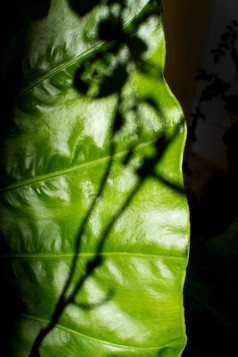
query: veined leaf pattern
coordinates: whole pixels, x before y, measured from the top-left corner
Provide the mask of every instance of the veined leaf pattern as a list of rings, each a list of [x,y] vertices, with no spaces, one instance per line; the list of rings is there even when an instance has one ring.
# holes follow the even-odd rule
[[[163,76],[165,48],[160,1],[111,0],[82,2],[70,0],[37,1],[35,5],[18,5],[25,17],[24,26],[11,36],[12,41],[5,53],[14,52],[14,44],[22,41],[23,50],[6,67],[6,73],[14,73],[7,86],[14,99],[6,102],[6,114],[2,122],[1,187],[1,242],[2,280],[5,291],[2,304],[3,320],[2,344],[11,356],[138,356],[180,356],[186,341],[183,305],[183,288],[188,251],[188,209],[183,187],[181,167],[186,131],[182,110],[166,84]]]

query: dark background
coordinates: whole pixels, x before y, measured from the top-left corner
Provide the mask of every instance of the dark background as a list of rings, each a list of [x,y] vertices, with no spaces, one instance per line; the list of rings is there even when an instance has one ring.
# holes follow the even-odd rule
[[[217,20],[217,27],[213,27],[214,44],[210,38],[211,48],[205,49],[211,30],[211,23],[214,19],[214,1],[209,0],[163,0],[164,24],[167,49],[165,76],[170,87],[180,102],[184,110],[188,126],[188,136],[185,152],[183,169],[191,216],[191,237],[190,256],[184,292],[186,325],[188,342],[182,357],[202,357],[233,356],[238,355],[238,329],[237,325],[238,315],[237,305],[238,297],[237,285],[238,281],[238,211],[237,207],[238,191],[238,90],[238,53],[237,28],[238,6],[230,22],[223,26]],[[224,152],[220,159],[215,147],[221,147]],[[202,120],[204,136],[197,131]],[[209,132],[215,122],[214,132],[209,135],[206,131],[206,124]],[[214,147],[214,153],[206,152],[206,147]],[[230,6],[234,1],[226,1],[226,7]],[[215,136],[217,131],[221,137]],[[194,150],[200,146],[201,150]]]

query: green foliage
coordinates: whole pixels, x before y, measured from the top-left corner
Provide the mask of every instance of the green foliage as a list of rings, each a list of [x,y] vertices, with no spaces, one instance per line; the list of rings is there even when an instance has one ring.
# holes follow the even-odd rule
[[[10,356],[146,356],[172,357],[181,355],[186,341],[182,293],[188,252],[188,210],[183,188],[181,164],[186,132],[181,108],[169,90],[163,76],[165,49],[160,2],[141,0],[88,2],[83,5],[76,1],[54,0],[18,5],[18,21],[8,34],[9,42],[5,45],[2,63],[4,75],[2,80],[6,88],[3,106],[5,115],[2,121],[1,200],[1,260],[3,264],[1,279],[3,286],[1,344]]]

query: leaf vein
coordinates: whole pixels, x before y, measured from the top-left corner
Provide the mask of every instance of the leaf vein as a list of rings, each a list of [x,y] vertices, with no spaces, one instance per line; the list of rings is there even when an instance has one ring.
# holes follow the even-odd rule
[[[81,257],[89,258],[95,256],[95,254],[102,256],[123,256],[143,258],[157,258],[180,259],[185,259],[185,258],[181,256],[161,254],[152,254],[142,253],[120,252],[103,252],[99,253],[87,252],[76,253],[52,254],[19,254],[12,254],[0,255],[1,260],[2,259],[51,259],[68,258],[72,258],[76,256]]]
[[[30,83],[29,85],[24,88],[17,94],[16,98],[18,98],[24,94],[28,92],[36,86],[60,71],[74,64],[82,57],[92,52],[93,52],[107,42],[108,41],[100,41],[88,49],[77,55],[65,62],[64,62],[52,69],[48,72]],[[146,7],[148,5],[149,1],[147,1],[143,8],[137,13],[128,20],[122,28],[121,31],[133,21]]]
[[[98,343],[110,346],[112,346],[120,348],[134,350],[132,349],[141,350],[154,350],[163,348],[176,341],[180,340],[180,338],[178,338],[174,339],[163,345],[157,346],[142,347],[140,346],[131,346],[123,345],[98,339],[84,334],[72,329],[62,325],[58,323],[57,323],[53,326],[62,330],[78,336],[92,341]],[[50,321],[34,316],[29,316],[26,314],[19,313],[18,315],[21,317],[31,320],[43,323],[44,324],[50,324]]]
[[[61,170],[56,171],[46,174],[37,176],[11,184],[7,186],[0,188],[0,193],[15,189],[21,188],[21,187],[42,181],[49,180],[58,176],[70,174],[71,173],[82,169],[88,167],[96,165],[107,162],[111,157],[116,158],[114,159],[119,158],[124,156],[129,152],[126,150],[121,152],[117,153],[112,156],[107,156],[94,160]],[[157,140],[156,138],[156,140],[152,140],[148,142],[137,145],[134,150],[139,150],[145,147],[150,145]]]

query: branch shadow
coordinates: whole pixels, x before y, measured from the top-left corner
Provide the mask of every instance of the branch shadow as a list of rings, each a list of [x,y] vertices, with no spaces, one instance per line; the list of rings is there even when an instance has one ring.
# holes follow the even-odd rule
[[[137,35],[139,27],[151,16],[161,16],[161,8],[160,1],[151,1],[152,5],[147,6],[141,14],[135,18],[132,25],[123,27],[122,13],[126,8],[126,1],[109,0],[101,2],[108,7],[108,16],[101,21],[98,26],[98,40],[105,43],[92,53],[86,56],[80,63],[75,73],[73,85],[80,97],[91,99],[107,98],[112,95],[116,97],[117,102],[116,109],[111,127],[111,135],[108,148],[109,158],[96,195],[95,195],[79,228],[75,242],[74,256],[71,264],[70,271],[52,315],[50,323],[40,330],[33,344],[29,357],[40,357],[39,350],[43,341],[56,325],[65,309],[70,304],[74,304],[80,309],[94,309],[111,300],[115,291],[108,291],[107,296],[101,301],[91,304],[76,302],[76,296],[82,288],[87,279],[102,265],[103,261],[101,253],[105,243],[115,224],[125,211],[139,191],[147,178],[151,176],[162,182],[170,188],[182,194],[186,194],[183,188],[156,173],[156,167],[171,143],[177,137],[184,119],[178,124],[172,135],[168,136],[164,130],[157,135],[153,145],[154,153],[151,158],[144,156],[140,167],[133,171],[137,178],[136,183],[124,201],[101,233],[96,239],[98,243],[93,258],[87,261],[85,271],[71,289],[79,257],[83,235],[90,219],[104,193],[114,162],[114,158],[117,151],[117,138],[128,120],[123,107],[123,90],[129,78],[129,67],[142,73],[146,71],[144,56],[147,50],[147,45],[144,40]],[[152,98],[139,98],[135,92],[130,99],[132,103],[130,109],[137,121],[137,133],[139,138],[141,130],[139,118],[140,114],[138,109],[141,104],[145,104],[155,111],[160,112],[158,105]],[[96,9],[99,1],[84,2],[69,0],[69,4],[80,18]],[[128,167],[136,151],[139,139],[128,145],[128,152],[123,161],[124,168]],[[120,60],[120,54],[125,47],[128,55],[125,61]],[[164,118],[161,116],[162,125],[165,129]],[[116,4],[117,12],[112,10]]]

